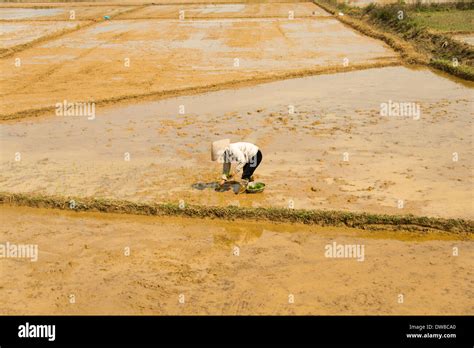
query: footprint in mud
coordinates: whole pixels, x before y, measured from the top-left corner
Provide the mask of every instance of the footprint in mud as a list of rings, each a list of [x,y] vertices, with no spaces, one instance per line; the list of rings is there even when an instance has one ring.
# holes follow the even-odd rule
[[[191,185],[193,188],[198,190],[213,189],[218,192],[226,192],[231,190],[235,193],[239,192],[240,186],[239,182],[234,181],[230,181],[221,185],[217,182],[204,183],[200,182]]]

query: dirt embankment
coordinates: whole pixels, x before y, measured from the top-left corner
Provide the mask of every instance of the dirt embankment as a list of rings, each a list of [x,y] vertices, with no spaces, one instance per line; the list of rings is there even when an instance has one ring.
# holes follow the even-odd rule
[[[277,222],[292,222],[325,226],[342,226],[373,230],[383,230],[434,231],[439,231],[470,234],[474,232],[474,221],[459,219],[445,219],[413,216],[409,215],[403,216],[397,215],[393,216],[363,213],[356,213],[333,211],[316,211],[296,209],[268,208],[218,207],[204,206],[191,206],[183,204],[152,204],[89,198],[36,196],[32,195],[0,193],[0,204],[5,204],[32,207],[49,208],[77,211],[85,211],[128,214],[166,216],[177,216],[207,218],[215,218],[228,220],[239,219],[259,221],[263,220]]]
[[[406,7],[400,4],[392,4],[384,6],[369,6],[364,9],[347,7],[343,5],[336,5],[333,1],[317,0],[313,2],[336,16],[340,21],[369,36],[383,40],[394,49],[400,53],[402,58],[409,64],[421,64],[430,66],[467,80],[474,81],[474,50],[471,45],[454,39],[450,36],[417,26],[410,18]],[[401,9],[405,19],[399,19]]]

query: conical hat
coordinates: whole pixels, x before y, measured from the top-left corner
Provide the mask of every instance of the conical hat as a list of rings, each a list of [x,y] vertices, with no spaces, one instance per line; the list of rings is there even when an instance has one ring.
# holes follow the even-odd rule
[[[212,143],[211,152],[211,157],[212,161],[216,161],[222,154],[229,145],[230,143],[230,139],[223,139],[221,140],[215,141]]]

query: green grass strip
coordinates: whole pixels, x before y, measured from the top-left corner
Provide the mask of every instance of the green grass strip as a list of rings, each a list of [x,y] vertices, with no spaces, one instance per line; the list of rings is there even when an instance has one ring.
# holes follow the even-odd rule
[[[465,232],[472,233],[474,229],[474,221],[462,219],[447,219],[408,215],[389,215],[335,211],[311,210],[280,208],[251,208],[231,206],[227,207],[194,205],[187,205],[182,208],[177,204],[167,204],[141,203],[129,201],[91,198],[62,197],[1,192],[0,197],[0,204],[78,211],[159,216],[179,216],[195,218],[211,218],[231,220],[238,219],[265,220],[273,222],[288,222],[319,225],[324,226],[344,226],[365,229],[371,229],[371,227],[390,226],[390,230],[436,230],[450,232]]]

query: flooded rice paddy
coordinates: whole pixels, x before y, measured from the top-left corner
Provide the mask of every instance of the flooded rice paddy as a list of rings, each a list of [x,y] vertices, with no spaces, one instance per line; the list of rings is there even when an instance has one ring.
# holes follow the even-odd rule
[[[473,219],[473,152],[472,135],[473,85],[420,67],[403,67],[399,55],[382,42],[360,34],[310,2],[240,3],[229,1],[175,0],[132,4],[123,1],[112,4],[43,4],[41,9],[24,4],[1,4],[0,67],[0,191],[50,196],[120,199],[136,202],[197,204],[207,206],[275,207]],[[470,233],[376,231],[240,220],[233,221],[70,212],[1,205],[0,242],[38,244],[39,260],[1,259],[4,281],[0,287],[0,314],[459,314],[472,314],[474,305],[472,294],[473,245]],[[210,160],[209,143],[220,138],[257,143],[265,157],[254,176],[267,185],[264,193],[251,195],[215,191],[221,168]],[[363,246],[363,253],[354,258],[328,258],[324,251],[335,244]],[[89,113],[75,116],[58,116],[57,104],[87,103]],[[397,303],[399,293],[406,295],[404,305]],[[72,293],[77,300],[73,307],[68,300]],[[453,247],[461,252],[454,258]]]

